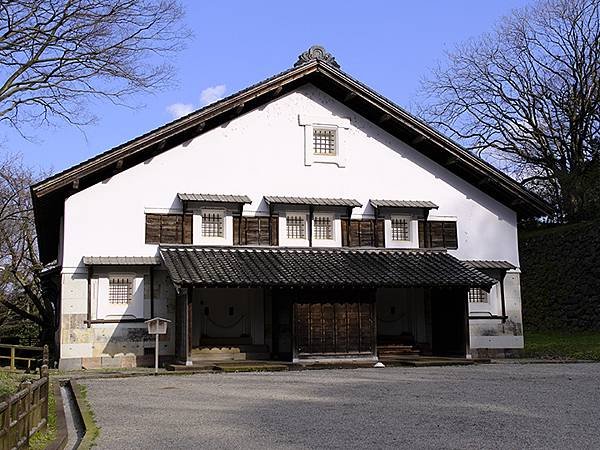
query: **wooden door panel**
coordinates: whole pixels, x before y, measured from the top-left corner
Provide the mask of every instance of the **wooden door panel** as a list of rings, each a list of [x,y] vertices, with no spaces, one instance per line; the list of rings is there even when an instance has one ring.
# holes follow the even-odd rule
[[[304,304],[294,303],[295,340],[296,350],[299,355],[324,355],[374,353],[374,308],[372,303],[308,303]]]

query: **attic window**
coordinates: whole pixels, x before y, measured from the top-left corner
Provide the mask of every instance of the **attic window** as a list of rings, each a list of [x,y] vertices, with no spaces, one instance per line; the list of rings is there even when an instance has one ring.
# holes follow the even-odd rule
[[[202,213],[202,237],[224,237],[224,216],[222,211],[204,210]]]
[[[114,304],[127,304],[131,302],[132,296],[132,292],[133,282],[132,278],[128,277],[111,277],[109,280],[109,303]]]
[[[336,129],[320,128],[313,128],[313,151],[315,155],[323,155],[332,156],[336,155]]]
[[[409,241],[409,223],[407,218],[401,217],[392,217],[391,222],[391,236],[393,241]]]
[[[470,303],[488,303],[489,301],[488,293],[484,290],[480,288],[471,288],[468,292],[468,299]]]
[[[305,215],[289,215],[286,217],[286,221],[287,239],[306,239],[305,222]]]

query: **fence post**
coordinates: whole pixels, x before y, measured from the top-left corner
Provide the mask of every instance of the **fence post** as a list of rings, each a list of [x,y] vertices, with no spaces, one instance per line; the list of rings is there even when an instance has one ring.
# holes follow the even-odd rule
[[[31,410],[32,396],[32,383],[28,380],[23,383],[26,389],[27,389],[25,411],[25,428],[26,448],[29,448],[29,443],[31,427],[31,414],[32,408]]]
[[[49,350],[48,345],[44,345],[43,350],[42,367],[41,365],[40,372],[40,378],[48,377],[49,355]]]
[[[10,350],[10,369],[13,370],[15,369],[15,351],[16,351],[15,347],[11,347]]]

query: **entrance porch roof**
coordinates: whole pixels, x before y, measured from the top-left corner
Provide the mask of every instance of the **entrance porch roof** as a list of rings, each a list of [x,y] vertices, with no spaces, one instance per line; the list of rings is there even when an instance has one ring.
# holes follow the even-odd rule
[[[160,246],[160,254],[174,284],[180,287],[257,287],[261,286],[284,287],[480,287],[489,290],[496,281],[443,251],[432,251],[387,249],[323,248],[215,247],[176,245]]]

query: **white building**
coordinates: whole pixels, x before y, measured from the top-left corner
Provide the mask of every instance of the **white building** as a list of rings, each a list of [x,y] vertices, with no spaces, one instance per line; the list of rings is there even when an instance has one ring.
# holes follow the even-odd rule
[[[512,180],[344,72],[331,55],[316,45],[303,54],[292,68],[51,177],[32,187],[41,259],[53,267],[45,274],[59,286],[60,331],[57,339],[63,368],[134,365],[153,361],[153,340],[147,335],[144,320],[158,315],[172,320],[169,334],[161,341],[161,355],[188,365],[201,358],[267,358],[278,359],[369,358],[407,351],[441,355],[500,356],[523,347],[517,233],[517,217],[548,214],[545,203]]]

